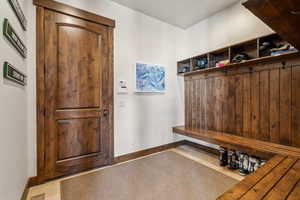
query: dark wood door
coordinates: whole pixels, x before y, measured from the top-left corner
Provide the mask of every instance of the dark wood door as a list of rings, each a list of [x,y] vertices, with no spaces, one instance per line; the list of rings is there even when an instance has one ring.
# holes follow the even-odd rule
[[[49,179],[95,167],[110,164],[112,157],[112,140],[109,128],[111,127],[109,123],[112,101],[112,96],[108,89],[111,87],[108,77],[112,75],[109,72],[109,59],[110,54],[108,33],[109,35],[108,27],[81,19],[62,14],[49,10],[45,10],[45,120],[45,178]]]

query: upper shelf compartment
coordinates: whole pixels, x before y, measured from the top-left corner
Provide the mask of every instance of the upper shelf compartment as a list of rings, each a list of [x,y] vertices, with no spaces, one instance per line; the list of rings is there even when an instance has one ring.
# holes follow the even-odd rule
[[[178,62],[178,67],[177,65],[179,75],[189,75],[207,72],[215,71],[220,69],[225,70],[229,68],[229,67],[238,66],[245,64],[253,64],[270,60],[277,59],[288,54],[294,54],[298,50],[289,43],[283,39],[277,34],[271,34],[269,35],[253,39],[243,42],[229,46],[224,48],[203,54]]]
[[[297,48],[300,49],[300,24],[299,26],[300,18],[300,11],[299,0],[248,0],[242,4],[276,32],[285,40],[292,44]]]

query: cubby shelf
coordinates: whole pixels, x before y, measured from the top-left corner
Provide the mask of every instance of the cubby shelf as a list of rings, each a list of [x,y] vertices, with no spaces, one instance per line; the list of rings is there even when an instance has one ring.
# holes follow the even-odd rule
[[[177,69],[178,75],[182,75],[184,76],[204,73],[230,69],[234,67],[259,63],[282,59],[286,57],[294,55],[299,54],[298,51],[292,51],[284,53],[277,55],[267,55],[260,51],[260,46],[264,43],[262,42],[271,41],[275,43],[286,42],[277,34],[271,34],[265,36],[253,39],[236,44],[223,48],[210,52],[189,58],[178,62],[177,65]],[[251,59],[236,63],[232,62],[233,57],[239,53],[246,53]],[[224,60],[228,60],[228,64],[224,66],[220,67],[215,67],[216,63]],[[203,69],[197,67],[196,63],[199,62],[196,60],[201,60],[201,64],[205,65],[204,64],[206,59],[207,63]],[[186,72],[179,72],[183,65],[184,65]]]

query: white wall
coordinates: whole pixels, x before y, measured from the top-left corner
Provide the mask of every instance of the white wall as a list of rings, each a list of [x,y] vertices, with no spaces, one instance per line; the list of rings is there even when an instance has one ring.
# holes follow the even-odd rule
[[[182,30],[132,10],[108,0],[92,0],[88,1],[80,0],[59,0],[60,2],[93,12],[116,20],[115,39],[115,86],[119,80],[127,80],[129,88],[128,95],[118,95],[115,87],[115,152],[116,156],[168,143],[181,139],[189,139],[184,137],[172,135],[171,128],[174,125],[183,125],[184,119],[183,79],[176,76],[176,61],[180,59],[215,49],[238,42],[269,33],[272,31],[258,19],[238,3],[216,14],[186,30]],[[150,95],[134,93],[134,63],[137,61],[166,65],[167,73],[167,90],[165,94]],[[33,176],[36,172],[36,123],[35,108],[36,104],[35,99],[35,42],[33,37],[28,38],[30,46],[31,59],[28,61],[30,86],[28,88],[30,94],[28,99],[29,107],[28,114],[29,122],[28,126],[29,140],[29,174]],[[33,6],[30,6],[30,25],[32,28],[29,35],[35,35],[34,29],[35,25],[35,10]]]
[[[269,33],[272,31],[239,4],[234,5],[186,30],[182,30],[107,0],[59,0],[60,2],[91,11],[97,14],[116,19],[115,40],[115,83],[121,79],[127,80],[129,88],[128,95],[118,95],[115,87],[115,150],[116,156],[172,142],[185,137],[174,136],[171,131],[171,127],[175,125],[183,125],[184,110],[183,89],[183,79],[176,76],[176,61],[182,58],[186,58],[191,56],[255,37]],[[36,97],[35,76],[36,72],[35,9],[31,1],[19,1],[26,3],[28,18],[28,29],[27,34],[28,58],[25,62],[8,44],[1,36],[0,41],[0,65],[7,59],[25,73],[27,64],[28,84],[26,89],[16,87],[0,78],[0,104],[1,108],[0,121],[1,128],[0,143],[0,174],[0,197],[7,200],[15,200],[21,193],[25,185],[26,177],[36,175]],[[134,93],[134,65],[135,61],[165,65],[167,72],[167,90],[165,94],[148,95]],[[7,1],[0,0],[1,24],[3,20],[2,13],[10,19],[19,33],[23,32],[7,3]],[[22,38],[26,39],[23,33]]]
[[[251,39],[268,34],[272,33],[272,30],[259,19],[239,3],[237,3],[206,19],[191,27],[187,29],[183,38],[182,39],[185,46],[184,50],[180,56],[180,60],[184,59],[231,45],[237,43]],[[177,138],[192,140],[184,137],[181,136]],[[193,140],[192,141],[200,143],[198,140]]]
[[[119,95],[115,92],[115,150],[116,156],[172,142],[185,137],[172,136],[171,126],[183,124],[183,83],[182,78],[176,76],[176,61],[180,59],[215,49],[238,42],[269,33],[272,31],[238,3],[186,30],[182,30],[107,0],[58,0],[64,3],[102,15],[116,20],[115,39],[115,86],[120,79],[127,80],[129,88],[128,95]],[[6,194],[5,199],[9,200],[20,194],[25,184],[26,177],[36,175],[36,94],[35,79],[36,67],[35,62],[36,58],[35,41],[35,8],[30,1],[20,1],[26,3],[29,27],[27,32],[28,58],[25,62],[8,44],[1,36],[0,42],[1,58],[1,66],[5,58],[25,72],[27,64],[28,84],[26,90],[7,83],[0,78],[0,90],[1,112],[0,116],[1,130],[0,140],[1,162],[6,164],[0,166],[1,176],[0,184],[1,190],[0,194]],[[165,65],[167,72],[167,90],[165,94],[134,94],[134,65],[135,61]],[[1,12],[8,16],[18,32],[23,33],[6,1],[0,1],[1,7]],[[4,21],[2,14],[0,20]],[[14,109],[9,110],[10,106]]]
[[[124,80],[128,81],[129,91],[127,95],[118,95],[115,87],[115,155],[117,156],[164,144],[173,142],[174,140],[171,127],[177,124],[183,123],[183,112],[182,81],[176,75],[176,62],[178,54],[177,52],[178,40],[184,32],[184,31],[125,7],[107,0],[60,0],[60,2],[93,12],[116,20],[115,39],[115,86],[118,80]],[[33,177],[36,173],[36,126],[35,75],[35,43],[34,39],[35,19],[35,9],[32,5],[29,12],[30,29],[29,48],[31,54],[28,62],[29,86],[29,96],[28,102],[29,106],[28,115],[29,123],[28,128],[29,150],[28,148],[29,164],[29,174]],[[155,64],[160,64],[166,67],[167,76],[166,85],[167,88],[165,94],[138,94],[134,93],[134,65],[136,61]]]
[[[4,61],[7,61],[26,74],[26,62],[5,38],[2,33],[4,17],[8,18],[10,22],[23,41],[26,42],[26,36],[8,3],[8,1],[1,0],[0,3],[0,28],[0,97],[0,199],[11,200],[21,199],[20,198],[26,184],[27,178],[27,166],[28,161],[27,156],[27,98],[26,100],[27,93],[26,88],[17,86],[18,85],[3,79],[3,65]],[[24,9],[25,1],[20,0],[20,4]]]
[[[272,31],[269,27],[264,24],[260,19],[255,16],[249,11],[239,3],[237,3],[206,19],[193,26],[186,30],[185,41],[187,48],[186,55],[182,55],[184,59],[184,57],[189,57],[197,55],[221,48],[225,46],[231,45],[240,42],[271,33]]]

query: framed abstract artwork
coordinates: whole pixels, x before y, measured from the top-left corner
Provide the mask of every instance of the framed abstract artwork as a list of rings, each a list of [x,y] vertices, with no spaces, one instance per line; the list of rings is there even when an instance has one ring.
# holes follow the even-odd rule
[[[136,63],[136,92],[157,93],[161,93],[165,92],[165,78],[166,72],[165,74],[165,69],[163,66],[155,65],[148,64]]]

